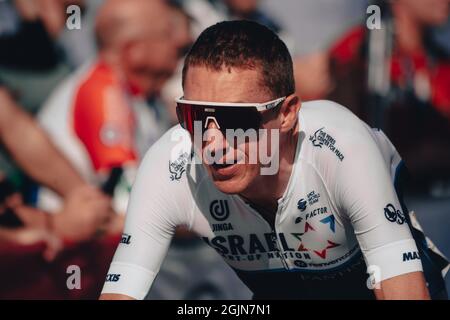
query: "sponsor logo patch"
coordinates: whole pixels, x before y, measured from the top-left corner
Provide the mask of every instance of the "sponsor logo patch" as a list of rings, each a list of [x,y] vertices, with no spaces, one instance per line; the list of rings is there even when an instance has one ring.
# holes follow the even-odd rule
[[[384,214],[387,220],[391,222],[395,222],[400,225],[404,224],[406,219],[404,214],[399,210],[398,210],[390,203],[386,205],[386,206],[384,209]]]

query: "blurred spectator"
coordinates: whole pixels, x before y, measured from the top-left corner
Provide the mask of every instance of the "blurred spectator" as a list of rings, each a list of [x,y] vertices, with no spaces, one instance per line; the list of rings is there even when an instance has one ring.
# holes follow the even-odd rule
[[[303,101],[319,99],[329,94],[333,87],[332,79],[330,75],[328,48],[346,29],[364,21],[367,4],[367,0],[304,0],[300,1],[292,0],[282,0],[274,1],[266,0],[261,2],[263,8],[271,13],[274,17],[283,22],[283,26],[289,31],[296,44],[294,69],[296,82],[296,89]]]
[[[449,0],[399,0],[394,2],[376,2],[381,8],[384,27],[380,30],[368,30],[365,24],[352,29],[332,46],[327,52],[318,53],[311,63],[306,63],[296,71],[300,76],[295,79],[304,99],[328,98],[346,106],[371,125],[383,128],[395,145],[405,161],[411,173],[410,188],[419,191],[428,191],[438,181],[450,181],[450,90],[450,67],[449,54],[431,34],[434,27],[445,24],[448,20]]]
[[[14,45],[0,58],[8,57],[4,62],[9,67],[17,67],[21,69],[27,69],[33,62],[39,66],[45,66],[49,67],[48,63],[64,62],[71,67],[76,67],[95,57],[96,51],[93,21],[99,6],[103,3],[103,0],[38,0],[32,1],[14,0],[13,4],[9,3],[0,4],[0,9],[4,10],[0,15],[5,20],[0,25],[0,36],[3,32],[6,36],[5,44]],[[73,5],[77,6],[81,12],[79,29],[68,29],[65,24],[74,12],[66,10]],[[28,47],[37,50],[35,55],[31,55],[29,51],[19,50]],[[43,50],[50,51],[48,56],[43,56]]]
[[[260,1],[256,0],[172,0],[171,3],[176,3],[182,8],[185,13],[185,20],[190,18],[190,30],[192,39],[196,39],[204,29],[214,24],[225,20],[242,19],[246,19],[256,21],[272,29],[281,37],[288,47],[292,55],[296,55],[296,51],[295,44],[291,36],[277,23],[270,17],[260,10],[259,5]],[[182,61],[180,61],[176,74],[165,85],[162,92],[162,97],[163,101],[168,107],[173,123],[177,123],[174,99],[180,97],[183,93],[181,82],[181,77]],[[179,21],[182,21],[180,16]]]
[[[22,111],[15,103],[6,90],[0,87],[0,143],[5,146],[22,169],[38,182],[48,186],[64,198],[64,207],[55,215],[51,215],[31,207],[23,203],[21,196],[5,175],[0,176],[0,236],[2,247],[9,243],[28,245],[42,241],[47,244],[47,250],[43,252],[47,259],[53,259],[57,251],[61,249],[60,239],[72,241],[83,241],[91,238],[100,228],[106,224],[110,216],[110,200],[98,190],[86,184],[62,155],[57,151],[44,132],[29,115]]]
[[[13,92],[21,106],[35,114],[50,92],[70,71],[69,67],[64,62],[63,53],[56,44],[55,39],[65,24],[65,9],[61,0],[38,0],[34,1],[15,0],[13,1],[0,1],[0,80]]]
[[[183,43],[182,39],[175,37],[176,31],[169,7],[162,1],[133,0],[129,1],[109,0],[100,8],[95,22],[96,38],[99,52],[96,60],[81,67],[54,91],[39,113],[39,121],[55,143],[88,182],[98,185],[104,183],[113,168],[120,167],[125,171],[115,190],[113,201],[116,212],[124,213],[135,171],[140,159],[148,148],[168,127],[159,121],[158,113],[147,105],[146,100],[157,96],[163,84],[174,72],[179,56],[179,50]],[[59,210],[61,204],[58,197],[49,189],[43,189],[39,191],[38,201],[39,207],[49,211]]]

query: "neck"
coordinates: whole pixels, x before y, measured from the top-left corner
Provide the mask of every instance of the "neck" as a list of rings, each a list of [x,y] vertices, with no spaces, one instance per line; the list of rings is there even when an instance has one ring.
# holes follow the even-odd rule
[[[424,50],[423,45],[423,26],[408,12],[408,8],[402,5],[398,4],[393,6],[394,21],[395,25],[396,35],[396,43],[399,49],[403,52],[409,53],[413,53]]]
[[[240,195],[258,207],[264,208],[267,211],[274,215],[276,212],[278,204],[278,200],[282,197],[287,188],[294,164],[298,140],[298,122],[284,140],[280,140],[280,146],[279,151],[280,155],[279,160],[279,169],[276,175],[259,175],[257,179],[242,193]]]

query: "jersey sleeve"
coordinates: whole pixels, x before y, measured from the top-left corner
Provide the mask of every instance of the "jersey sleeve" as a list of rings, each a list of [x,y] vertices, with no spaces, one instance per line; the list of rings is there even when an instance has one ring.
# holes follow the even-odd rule
[[[399,159],[397,152],[384,135],[374,136],[370,128],[361,123],[353,133],[344,139],[346,157],[341,164],[341,168],[336,172],[335,189],[338,205],[351,223],[368,267],[376,272],[375,279],[381,281],[400,275],[423,270],[416,245],[407,222],[407,212],[403,212],[394,187],[391,170],[392,163]],[[388,141],[379,146],[379,139]]]
[[[190,229],[192,225],[192,218],[189,214],[188,204],[183,202],[187,199],[184,181],[180,180],[170,180],[169,163],[168,149],[165,145],[164,136],[148,151],[138,171],[132,190],[127,210],[124,231],[121,242],[118,246],[106,278],[102,293],[113,293],[126,295],[136,299],[143,299],[148,292],[165,257],[176,226],[184,225]]]
[[[121,166],[127,162],[132,162],[136,161],[137,157],[134,144],[134,121],[131,109],[119,88],[114,84],[93,83],[95,80],[91,80],[81,86],[76,95],[73,108],[73,125],[75,133],[85,147],[96,171],[104,170],[108,170],[116,166]]]

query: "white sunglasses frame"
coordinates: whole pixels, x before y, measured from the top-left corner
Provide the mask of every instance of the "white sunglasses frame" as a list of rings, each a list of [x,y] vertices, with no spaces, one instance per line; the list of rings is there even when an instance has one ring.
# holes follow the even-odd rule
[[[216,102],[198,101],[186,100],[182,97],[174,100],[176,103],[185,104],[189,104],[195,106],[195,105],[199,106],[222,107],[254,107],[258,111],[262,111],[269,110],[276,107],[287,98],[286,96],[279,98],[263,103],[236,103]]]

